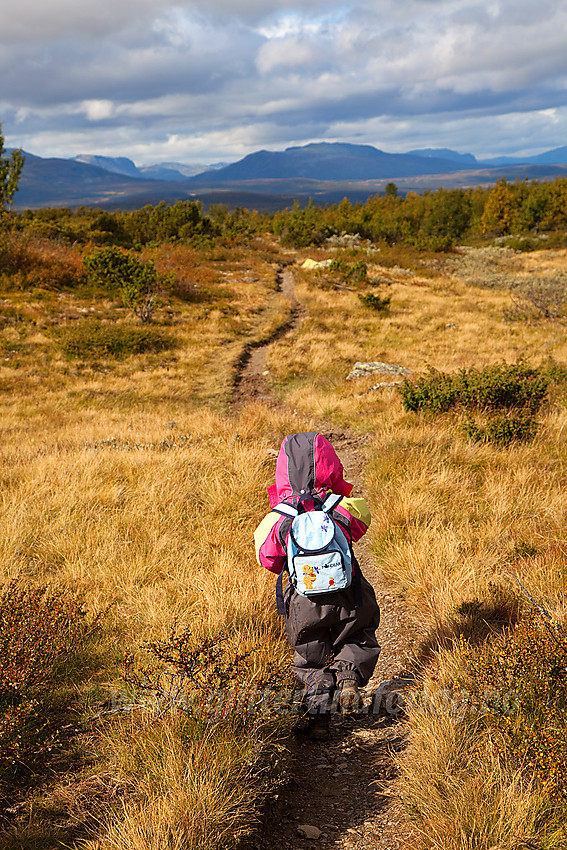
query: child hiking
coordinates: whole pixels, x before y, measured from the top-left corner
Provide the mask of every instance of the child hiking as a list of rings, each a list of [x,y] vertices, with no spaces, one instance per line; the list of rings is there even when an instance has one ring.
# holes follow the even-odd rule
[[[314,432],[289,435],[284,439],[277,458],[275,484],[267,488],[272,512],[267,515],[254,532],[258,563],[279,576],[277,583],[278,612],[284,616],[287,636],[294,649],[293,672],[303,686],[303,707],[307,714],[307,734],[313,740],[327,740],[329,733],[330,712],[337,702],[343,712],[357,707],[360,699],[358,687],[366,685],[374,669],[380,650],[374,633],[380,622],[380,612],[372,586],[364,578],[352,551],[352,544],[361,538],[370,524],[370,513],[364,499],[349,497],[353,487],[344,478],[343,466],[330,442],[322,435]]]

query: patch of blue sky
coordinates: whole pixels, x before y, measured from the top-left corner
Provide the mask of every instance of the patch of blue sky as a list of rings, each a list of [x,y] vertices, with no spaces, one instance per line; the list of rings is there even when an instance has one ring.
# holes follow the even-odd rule
[[[289,10],[282,13],[276,13],[256,27],[255,31],[269,40],[286,38],[291,36],[308,35],[312,36],[323,34],[345,22],[352,13],[352,6],[342,5],[335,9],[328,9],[321,13],[308,15],[304,13]]]

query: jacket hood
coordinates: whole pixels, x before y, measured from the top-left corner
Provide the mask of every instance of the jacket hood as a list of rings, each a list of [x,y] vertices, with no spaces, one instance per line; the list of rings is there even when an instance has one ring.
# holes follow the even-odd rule
[[[343,466],[334,448],[324,436],[315,432],[288,435],[283,441],[277,458],[275,478],[276,484],[267,488],[271,507],[291,496],[299,495],[303,492],[316,492],[322,496],[329,490],[343,496],[349,496],[354,486],[345,480]]]

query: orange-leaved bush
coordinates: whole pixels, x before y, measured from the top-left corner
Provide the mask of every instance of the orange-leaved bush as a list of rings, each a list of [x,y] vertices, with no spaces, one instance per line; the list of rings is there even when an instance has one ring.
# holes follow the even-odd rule
[[[58,683],[71,673],[69,669],[84,646],[86,639],[98,629],[100,617],[89,618],[82,600],[62,589],[52,590],[46,586],[33,586],[20,579],[7,584],[0,594],[0,779],[7,779],[16,767],[45,750],[56,733],[50,709]]]
[[[483,705],[486,713],[484,720],[501,735],[501,756],[535,779],[557,805],[567,806],[567,629],[564,625],[544,623],[533,617],[523,619],[504,639],[485,645],[481,650],[465,649],[472,705]],[[506,694],[507,711],[502,710],[502,700],[492,702],[487,696],[495,693]]]

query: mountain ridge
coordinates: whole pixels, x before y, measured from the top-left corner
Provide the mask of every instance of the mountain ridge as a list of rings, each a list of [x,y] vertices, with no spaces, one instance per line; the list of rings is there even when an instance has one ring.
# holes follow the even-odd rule
[[[278,201],[291,197],[303,201],[312,196],[322,203],[332,203],[345,196],[359,199],[384,191],[386,182],[395,181],[401,192],[480,185],[489,185],[499,179],[527,179],[550,180],[558,176],[567,176],[567,146],[535,156],[533,164],[507,157],[505,163],[479,161],[471,154],[460,154],[449,149],[424,149],[402,154],[391,154],[369,145],[324,142],[292,147],[282,151],[257,151],[230,165],[218,163],[195,175],[184,174],[180,169],[189,170],[191,166],[173,162],[139,167],[128,157],[107,157],[85,154],[69,159],[53,157],[45,158],[27,154],[14,207],[20,209],[53,206],[99,206],[105,208],[134,208],[144,205],[200,198],[206,203],[223,201],[229,204],[241,205],[240,198],[267,198],[262,208],[273,208]],[[549,159],[559,159],[559,164],[551,163]]]
[[[369,145],[355,145],[348,143],[336,143],[320,142],[274,152],[263,150],[252,153],[240,160],[212,173],[204,172],[189,179],[196,183],[204,181],[214,184],[232,180],[303,178],[322,180],[354,180],[377,179],[412,176],[420,174],[443,173],[462,169],[467,167],[453,160],[415,156],[408,154],[391,154]]]

